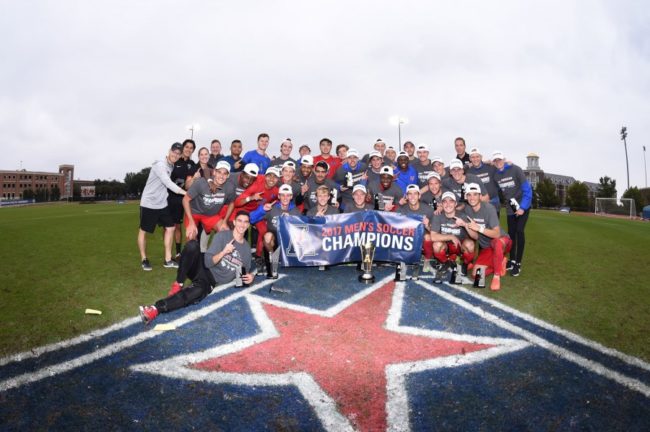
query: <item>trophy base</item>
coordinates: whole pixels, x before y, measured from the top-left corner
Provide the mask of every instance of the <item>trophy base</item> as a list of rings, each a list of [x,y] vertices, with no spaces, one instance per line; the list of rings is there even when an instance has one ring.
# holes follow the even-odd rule
[[[375,281],[375,276],[370,274],[363,274],[358,277],[358,281],[362,283],[369,284],[374,283]]]

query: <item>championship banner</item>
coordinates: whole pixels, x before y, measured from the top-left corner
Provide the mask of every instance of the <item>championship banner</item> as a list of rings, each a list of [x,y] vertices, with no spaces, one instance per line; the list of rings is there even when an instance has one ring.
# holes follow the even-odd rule
[[[323,216],[325,217],[281,216],[278,230],[280,253],[283,266],[317,266],[357,261],[361,261],[360,245],[370,243],[376,246],[374,261],[416,263],[420,260],[424,231],[422,216],[414,215],[408,216],[386,212],[365,211],[346,214]]]

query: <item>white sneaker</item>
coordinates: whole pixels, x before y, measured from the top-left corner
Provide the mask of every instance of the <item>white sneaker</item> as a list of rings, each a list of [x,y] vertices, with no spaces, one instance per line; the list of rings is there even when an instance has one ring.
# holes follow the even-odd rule
[[[429,272],[433,273],[433,268],[429,259],[425,259],[424,262],[422,269],[422,272],[425,273]]]

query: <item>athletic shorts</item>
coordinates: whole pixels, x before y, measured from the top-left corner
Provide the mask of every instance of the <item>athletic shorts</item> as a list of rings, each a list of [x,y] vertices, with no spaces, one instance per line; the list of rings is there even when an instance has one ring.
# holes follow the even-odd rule
[[[494,258],[493,254],[493,250],[490,246],[490,248],[481,248],[475,263],[475,265],[480,266],[485,266],[491,269],[493,268],[493,264]],[[500,240],[504,241],[503,256],[504,256],[510,251],[512,244],[510,237],[506,235],[501,237]]]
[[[168,204],[167,208],[172,221],[175,224],[180,224],[183,222],[184,210],[182,203],[182,199],[179,201],[176,199],[168,198]]]
[[[169,214],[167,207],[160,209],[152,209],[140,206],[140,229],[149,233],[153,233],[157,225],[165,227],[173,227],[174,223]]]
[[[211,216],[196,214],[192,214],[194,222],[197,226],[200,224],[202,225],[204,230],[209,234],[211,232],[215,225],[219,223],[222,219],[219,213]],[[186,217],[184,223],[186,230],[189,224],[189,223]]]

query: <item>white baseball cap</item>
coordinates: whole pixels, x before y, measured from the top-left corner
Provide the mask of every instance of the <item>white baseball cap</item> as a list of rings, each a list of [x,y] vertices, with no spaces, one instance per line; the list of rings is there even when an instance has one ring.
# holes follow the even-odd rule
[[[448,198],[453,200],[456,201],[457,201],[456,195],[454,193],[450,191],[447,191],[443,193],[441,199],[443,201]]]
[[[427,181],[432,178],[436,178],[440,181],[441,180],[440,175],[436,172],[430,172],[427,176]]]
[[[418,193],[420,192],[420,188],[417,185],[413,184],[409,184],[406,189],[406,191],[407,193],[411,191],[417,191]]]
[[[428,147],[424,144],[419,144],[417,148],[417,152],[423,151],[428,152],[430,152],[429,151]]]
[[[281,176],[280,171],[280,169],[276,166],[272,166],[267,169],[265,174],[267,175],[271,174],[276,176],[279,177]]]
[[[437,162],[442,163],[444,166],[444,162],[442,158],[438,156],[434,156],[431,160],[432,165],[433,164]]]
[[[245,173],[254,177],[258,176],[259,170],[258,166],[254,163],[249,163],[247,164],[246,164],[243,170]]]
[[[377,157],[382,158],[382,156],[380,152],[378,151],[371,151],[368,158],[370,161],[373,157]]]
[[[227,161],[221,160],[217,162],[215,169],[226,169],[229,173],[231,168],[231,167],[229,163]]]
[[[349,149],[347,152],[347,157],[355,157],[359,158],[359,154],[357,150],[355,149]]]
[[[481,153],[479,149],[475,147],[471,149],[469,153],[471,155],[469,156],[476,154],[481,155]]]
[[[367,193],[367,190],[365,186],[361,184],[355,184],[352,191],[353,195],[356,191],[361,191],[365,193]]]
[[[301,159],[300,163],[304,165],[306,165],[313,166],[314,164],[313,156],[309,155],[304,155]]]
[[[464,165],[462,161],[458,159],[454,159],[450,162],[449,167],[450,170],[456,168],[463,169],[464,167]]]
[[[282,164],[282,169],[286,168],[290,168],[294,170],[294,172],[296,168],[296,164],[292,161],[288,160]]]
[[[409,157],[408,153],[404,151],[400,151],[397,157],[397,159],[402,158],[400,157],[404,157],[408,158]]]
[[[481,193],[481,189],[479,185],[476,183],[467,183],[464,185],[465,189],[465,193]]]
[[[287,184],[282,184],[284,185],[280,186],[278,193],[281,194],[293,194],[291,186]]]
[[[379,173],[380,175],[384,175],[387,174],[392,176],[394,175],[393,168],[389,166],[385,165],[383,166],[382,166]]]
[[[494,152],[493,152],[492,156],[492,160],[502,159],[506,159],[505,158],[502,152],[498,150]]]

